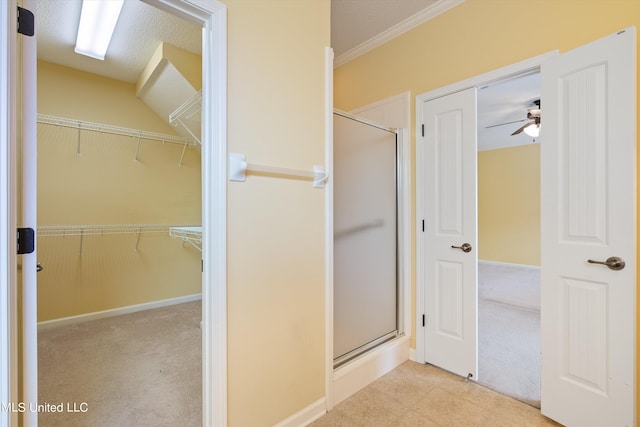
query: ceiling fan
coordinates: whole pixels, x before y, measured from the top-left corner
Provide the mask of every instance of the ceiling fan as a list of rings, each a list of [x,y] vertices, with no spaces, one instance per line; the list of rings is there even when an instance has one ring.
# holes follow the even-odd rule
[[[496,125],[488,126],[487,128],[505,125],[515,123],[526,121],[528,120],[528,122],[516,130],[511,134],[512,136],[517,135],[523,132],[532,137],[536,137],[539,136],[541,117],[540,100],[538,99],[533,101],[533,106],[527,110],[527,118],[525,119],[513,121]]]

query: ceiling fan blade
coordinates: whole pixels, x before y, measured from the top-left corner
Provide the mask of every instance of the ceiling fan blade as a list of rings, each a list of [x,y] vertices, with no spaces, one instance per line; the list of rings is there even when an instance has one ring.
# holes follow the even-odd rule
[[[525,128],[536,123],[535,120],[534,121],[530,121],[530,122],[524,125],[515,131],[511,134],[513,136],[519,134],[524,131]]]
[[[486,129],[495,127],[500,126],[516,123],[522,122],[527,120],[529,119],[520,119],[522,120],[517,120],[503,123],[487,126],[484,128]]]

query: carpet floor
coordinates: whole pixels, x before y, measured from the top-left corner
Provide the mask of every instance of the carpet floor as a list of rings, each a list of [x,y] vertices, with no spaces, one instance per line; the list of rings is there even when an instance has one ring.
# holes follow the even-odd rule
[[[39,413],[39,425],[43,427],[74,426],[108,427],[119,426],[200,426],[202,417],[201,378],[201,301],[196,301],[168,307],[48,329],[40,331],[38,336],[39,388],[39,404],[62,405],[63,412],[43,411]]]
[[[540,408],[540,270],[508,266],[493,265],[480,263],[478,267],[478,382],[486,387]]]

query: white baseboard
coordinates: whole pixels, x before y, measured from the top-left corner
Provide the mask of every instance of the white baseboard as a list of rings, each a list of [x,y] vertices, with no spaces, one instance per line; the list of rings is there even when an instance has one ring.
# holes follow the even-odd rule
[[[535,270],[539,270],[540,268],[539,266],[527,265],[523,264],[509,263],[493,261],[485,260],[478,260],[478,264],[493,265],[498,266],[513,267],[530,269]]]
[[[326,414],[326,399],[323,397],[284,420],[275,425],[274,427],[295,427],[306,426]]]
[[[409,351],[409,360],[416,362],[416,350],[414,348],[410,348]]]
[[[200,293],[191,295],[140,304],[84,314],[62,318],[45,321],[38,323],[38,330],[44,330],[56,327],[74,324],[94,320],[142,311],[174,305],[203,299]]]
[[[409,347],[410,337],[403,336],[382,345],[363,356],[341,367],[334,371],[332,399],[334,406],[344,400],[409,359]]]

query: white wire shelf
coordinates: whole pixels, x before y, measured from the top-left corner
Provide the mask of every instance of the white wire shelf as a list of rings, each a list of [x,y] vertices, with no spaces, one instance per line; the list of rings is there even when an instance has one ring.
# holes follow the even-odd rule
[[[79,237],[79,255],[83,255],[83,250],[84,238],[88,236],[96,236],[119,235],[132,234],[137,235],[135,250],[138,251],[141,238],[143,234],[152,233],[160,233],[172,235],[170,230],[175,228],[182,229],[202,228],[189,225],[161,224],[120,224],[118,225],[80,225],[58,226],[41,226],[37,228],[37,237],[70,237],[75,236]],[[201,233],[197,248],[201,251]],[[194,243],[190,243],[195,246]]]
[[[201,139],[199,135],[199,130],[197,135],[188,123],[195,122],[199,128],[201,121],[202,97],[202,93],[200,90],[187,100],[173,112],[169,115],[169,123],[175,126],[181,125],[197,143],[201,144]]]
[[[37,119],[38,123],[46,124],[83,130],[126,136],[148,140],[152,140],[161,142],[174,143],[182,145],[195,145],[195,142],[191,139],[179,136],[141,130],[104,124],[72,119],[50,115],[38,114]]]
[[[120,224],[116,225],[80,225],[58,226],[41,226],[37,228],[37,233],[38,237],[54,237],[77,236],[100,235],[127,234],[154,233],[168,233],[170,228],[179,226],[174,224]]]
[[[178,238],[182,240],[183,244],[188,243],[197,249],[201,252],[202,250],[202,226],[181,226],[179,227],[170,227],[169,232],[170,236],[174,238]]]

